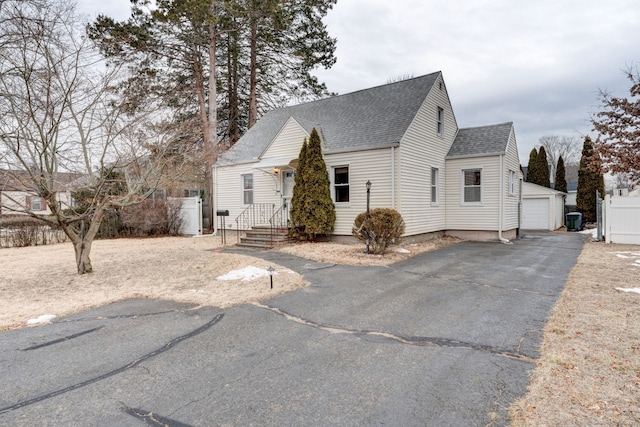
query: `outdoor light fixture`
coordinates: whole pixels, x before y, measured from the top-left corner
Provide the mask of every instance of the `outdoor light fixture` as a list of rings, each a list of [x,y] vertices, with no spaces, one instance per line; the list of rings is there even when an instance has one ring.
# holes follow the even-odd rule
[[[366,201],[366,215],[365,219],[366,225],[366,253],[368,256],[369,252],[370,238],[369,231],[368,226],[369,228],[370,210],[370,195],[371,183],[369,179],[366,183],[367,196]]]
[[[274,267],[272,266],[271,266],[267,269],[270,279],[270,288],[273,289],[273,275],[275,271]]]
[[[274,174],[279,174],[280,170],[278,167],[274,167],[274,171],[273,169]]]

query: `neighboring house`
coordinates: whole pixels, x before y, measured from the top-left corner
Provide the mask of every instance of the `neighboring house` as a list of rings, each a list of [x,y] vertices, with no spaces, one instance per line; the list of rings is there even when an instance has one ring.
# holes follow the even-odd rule
[[[459,129],[441,72],[312,102],[271,111],[263,116],[231,149],[220,155],[214,167],[214,209],[229,211],[228,227],[236,227],[235,219],[249,210],[255,219],[252,224],[242,223],[239,228],[269,223],[269,206],[287,207],[291,198],[298,155],[303,142],[315,127],[321,137],[324,160],[327,167],[336,214],[333,236],[350,236],[355,217],[366,210],[366,182],[371,180],[370,208],[396,208],[406,222],[405,237],[446,232],[452,235],[481,240],[514,238],[519,225],[520,182],[522,178],[513,124],[509,123],[464,129]]]
[[[566,193],[528,182],[523,182],[522,207],[522,229],[539,230],[547,230],[552,231],[564,226],[565,204]]]
[[[0,214],[4,215],[19,214],[24,214],[29,211],[37,215],[49,215],[51,212],[45,201],[33,191],[33,184],[28,174],[23,171],[14,171],[0,170]],[[78,179],[83,175],[71,173],[58,173],[56,176],[55,189],[58,201],[66,208],[72,204],[71,192],[69,188],[69,184]]]
[[[567,182],[567,196],[565,200],[565,204],[567,211],[575,211],[577,204],[577,181]]]

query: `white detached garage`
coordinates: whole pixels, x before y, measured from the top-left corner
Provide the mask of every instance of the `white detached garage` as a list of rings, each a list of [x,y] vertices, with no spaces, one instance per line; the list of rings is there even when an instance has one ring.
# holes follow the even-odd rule
[[[564,226],[564,200],[567,194],[559,191],[527,182],[523,182],[522,195],[522,229],[537,230],[547,230],[552,231]]]

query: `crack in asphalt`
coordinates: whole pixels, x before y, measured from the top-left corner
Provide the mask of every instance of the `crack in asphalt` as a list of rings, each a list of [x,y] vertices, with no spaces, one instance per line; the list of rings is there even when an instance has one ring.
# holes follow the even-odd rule
[[[143,362],[161,354],[167,351],[184,340],[194,337],[209,329],[221,320],[224,316],[223,313],[217,315],[210,321],[196,329],[184,335],[174,338],[161,347],[139,358],[128,364],[106,373],[70,386],[11,405],[0,408],[0,415],[17,409],[26,407],[31,405],[81,388],[98,382],[114,376],[135,367]]]
[[[97,331],[103,328],[103,326],[95,328],[77,333],[70,335],[54,340],[22,349],[20,351],[29,351],[38,349],[63,342]]]
[[[335,334],[343,334],[352,335],[360,337],[367,336],[371,336],[380,337],[385,339],[403,344],[418,346],[425,346],[430,345],[439,347],[462,348],[476,350],[530,363],[535,363],[535,359],[510,350],[498,348],[482,344],[478,344],[444,338],[432,337],[406,337],[385,332],[364,330],[359,330],[342,328],[325,325],[295,316],[280,309],[255,302],[253,305],[280,315],[291,321]]]
[[[179,312],[180,313],[185,312],[182,310],[165,310],[167,311],[153,312],[154,313],[134,314],[114,315],[108,316],[86,317],[81,318],[69,319],[56,320],[55,323],[68,323],[88,321],[95,320],[106,320],[125,319],[134,318],[132,319],[166,314]]]
[[[139,408],[132,408],[128,406],[123,404],[126,409],[125,410],[126,413],[144,422],[150,426],[173,427],[192,427],[191,425],[180,422]]]

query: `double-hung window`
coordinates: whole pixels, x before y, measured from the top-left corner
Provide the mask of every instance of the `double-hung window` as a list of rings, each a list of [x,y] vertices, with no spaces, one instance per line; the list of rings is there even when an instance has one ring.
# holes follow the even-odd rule
[[[482,202],[481,195],[481,169],[468,169],[462,171],[463,177],[463,195],[462,202],[466,204],[478,204]]]
[[[509,183],[508,181],[509,196],[515,196],[516,194],[516,172],[512,170],[509,170]]]
[[[31,197],[30,204],[30,210],[35,211],[40,211],[44,210],[42,200],[42,198],[38,197]]]
[[[437,135],[442,136],[444,135],[444,112],[443,108],[439,107],[437,107]]]
[[[437,204],[438,202],[438,188],[439,172],[438,168],[431,168],[431,203],[433,204]]]
[[[334,198],[336,203],[342,203],[350,201],[349,190],[349,170],[348,166],[342,166],[340,167],[336,167],[333,169],[334,173]]]
[[[244,205],[248,205],[253,204],[253,174],[248,174],[246,175],[242,175],[242,196]]]

